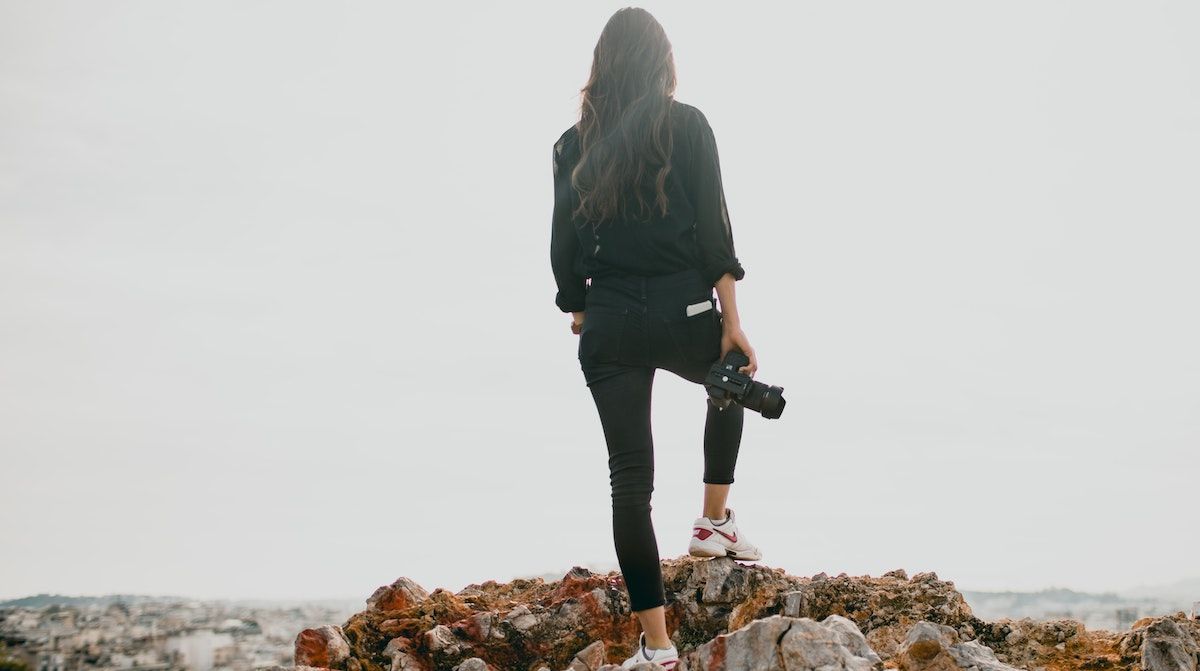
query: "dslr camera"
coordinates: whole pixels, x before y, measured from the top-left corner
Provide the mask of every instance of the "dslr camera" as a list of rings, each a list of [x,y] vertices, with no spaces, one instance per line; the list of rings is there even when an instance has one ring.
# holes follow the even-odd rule
[[[769,385],[754,380],[748,375],[738,372],[739,368],[749,364],[749,358],[738,349],[731,349],[722,360],[715,362],[710,369],[704,383],[711,403],[723,410],[732,402],[736,402],[749,409],[758,412],[765,418],[779,418],[785,406],[785,400],[782,396],[783,387]]]

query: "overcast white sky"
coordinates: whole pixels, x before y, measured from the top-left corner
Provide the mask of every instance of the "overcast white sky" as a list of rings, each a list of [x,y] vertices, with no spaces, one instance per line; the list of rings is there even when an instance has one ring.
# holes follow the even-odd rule
[[[548,258],[552,143],[573,121],[597,36],[618,3],[0,2],[0,598],[36,593],[166,593],[213,597],[360,597],[404,574],[430,589],[592,565],[614,565],[606,449],[565,315],[557,311]],[[730,504],[767,563],[797,575],[933,570],[965,589],[1117,589],[1197,575],[1200,371],[1197,246],[1200,242],[1200,5],[1188,2],[925,2],[647,3],[673,41],[681,100],[702,108],[716,131],[738,253],[748,273],[737,289],[744,325],[761,358],[758,379],[786,387],[787,412],[777,421],[749,414]],[[656,486],[653,515],[663,556],[683,555],[701,496],[704,390],[660,370],[655,387]]]

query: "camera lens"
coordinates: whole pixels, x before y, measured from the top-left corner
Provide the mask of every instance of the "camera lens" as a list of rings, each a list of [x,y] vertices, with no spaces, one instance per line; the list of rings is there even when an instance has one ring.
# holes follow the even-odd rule
[[[785,405],[785,400],[782,396],[783,388],[766,384],[758,381],[750,383],[750,387],[741,403],[747,408],[760,413],[765,418],[779,418]]]
[[[780,418],[786,402],[782,395],[783,387],[770,386],[763,392],[763,397],[761,413],[764,418]]]

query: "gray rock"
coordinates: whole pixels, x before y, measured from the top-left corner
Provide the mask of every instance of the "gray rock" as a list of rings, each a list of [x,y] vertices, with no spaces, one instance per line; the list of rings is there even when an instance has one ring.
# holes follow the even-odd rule
[[[952,669],[960,669],[964,671],[1020,671],[999,661],[991,649],[975,641],[961,641],[958,633],[953,627],[921,620],[910,629],[898,658],[898,666],[901,671],[948,671]]]
[[[881,663],[881,658],[870,647],[864,635],[853,621],[843,616],[834,614],[823,619],[820,623],[833,631],[839,636],[839,641],[854,655],[868,659],[873,663]]]
[[[424,633],[426,645],[431,655],[436,668],[445,668],[453,664],[467,661],[469,657],[474,657],[472,645],[457,636],[451,628],[446,625],[440,624]]]
[[[827,622],[819,623],[812,619],[775,615],[754,621],[738,630],[719,636],[681,658],[679,671],[739,671],[752,669],[758,671],[871,671],[880,667],[877,655],[866,657],[855,654],[854,650],[862,651],[867,645],[860,632],[850,622],[853,632],[842,620],[827,618]]]
[[[413,653],[410,639],[402,637],[390,639],[384,650],[384,655],[391,659],[390,671],[422,671],[426,667]]]
[[[1000,662],[990,648],[975,641],[967,641],[950,646],[948,652],[959,668],[974,671],[1015,671],[1015,667]]]
[[[697,563],[693,573],[689,579],[689,588],[700,587],[702,591],[699,601],[707,605],[716,604],[725,605],[743,602],[749,596],[751,589],[751,572],[744,567],[728,557],[724,557]]]
[[[505,617],[504,622],[508,623],[517,630],[523,632],[527,631],[538,623],[538,619],[534,616],[526,605],[522,604],[511,610]]]
[[[905,640],[905,648],[910,647],[919,643],[929,641],[936,642],[939,647],[946,648],[959,642],[957,631],[951,627],[927,621],[920,621],[911,628]]]
[[[440,623],[425,633],[427,647],[431,650],[436,652],[449,649],[460,645],[461,643],[450,627]]]
[[[1142,666],[1145,671],[1197,671],[1197,658],[1200,653],[1200,646],[1192,636],[1171,619],[1165,618],[1153,623],[1146,628],[1142,645]]]
[[[805,600],[806,590],[792,590],[781,595],[780,600],[782,604],[782,614],[791,617],[799,617],[801,613],[805,611]]]

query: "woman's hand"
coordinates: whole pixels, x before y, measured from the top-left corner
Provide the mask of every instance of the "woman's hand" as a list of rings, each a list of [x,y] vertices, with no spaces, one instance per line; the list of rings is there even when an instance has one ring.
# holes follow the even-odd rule
[[[748,365],[740,367],[737,371],[753,377],[758,367],[755,351],[751,346],[745,333],[740,326],[730,322],[723,322],[723,329],[720,358],[724,359],[725,355],[735,347],[745,354],[749,361]]]
[[[572,317],[571,330],[573,334],[580,335],[585,313],[582,311],[572,312]]]

